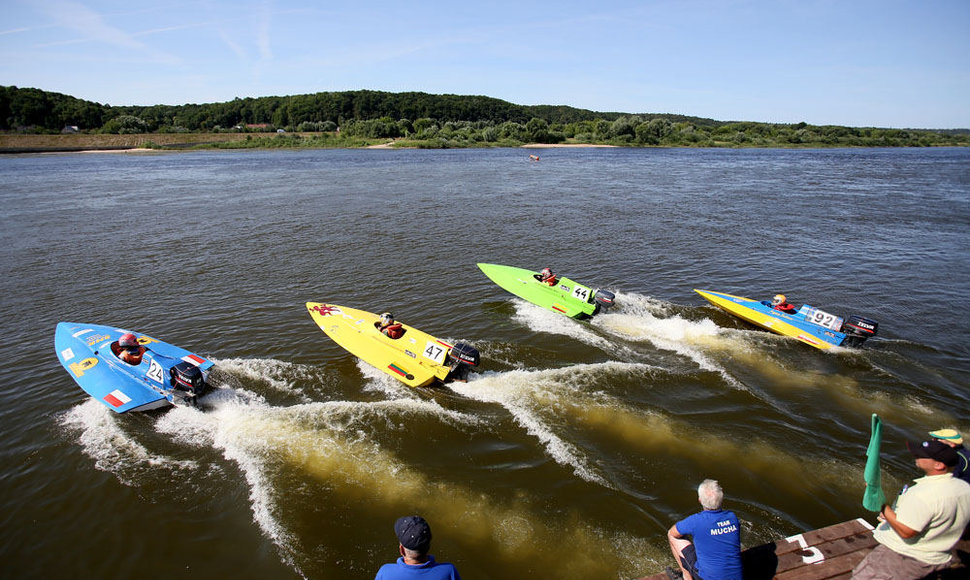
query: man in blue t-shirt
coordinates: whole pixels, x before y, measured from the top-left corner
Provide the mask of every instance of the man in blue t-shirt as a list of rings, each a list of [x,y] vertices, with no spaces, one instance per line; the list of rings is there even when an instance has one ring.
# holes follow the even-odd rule
[[[723,491],[716,480],[707,479],[698,486],[698,498],[704,510],[679,521],[668,530],[668,540],[673,554],[679,565],[685,580],[742,580],[742,574],[739,521],[732,511],[720,509],[723,499]],[[691,536],[694,542],[687,540],[685,536]]]
[[[461,580],[458,572],[453,564],[436,562],[434,556],[427,554],[430,549],[431,535],[430,525],[421,517],[416,515],[399,518],[396,522],[394,528],[399,541],[399,552],[401,556],[395,563],[386,564],[381,567],[375,576],[375,580],[407,580],[411,579],[432,580]]]

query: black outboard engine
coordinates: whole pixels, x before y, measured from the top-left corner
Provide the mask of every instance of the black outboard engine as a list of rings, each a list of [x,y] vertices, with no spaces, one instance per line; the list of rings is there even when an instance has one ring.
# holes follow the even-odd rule
[[[846,334],[846,338],[843,342],[843,346],[854,347],[861,347],[864,342],[869,338],[877,334],[878,324],[876,321],[855,315],[850,315],[847,320],[843,325],[842,332]]]
[[[614,304],[615,295],[611,292],[600,289],[596,289],[593,294],[593,299],[596,306],[594,314],[600,312],[598,311],[611,308]]]
[[[171,380],[172,386],[174,391],[179,391],[178,395],[194,404],[197,397],[204,393],[207,387],[202,371],[196,366],[188,362],[182,361],[175,365],[170,370]]]
[[[477,349],[465,343],[458,342],[454,344],[449,353],[451,361],[451,369],[445,381],[459,381],[463,382],[467,381],[468,376],[472,367],[477,367],[480,363],[480,355]]]

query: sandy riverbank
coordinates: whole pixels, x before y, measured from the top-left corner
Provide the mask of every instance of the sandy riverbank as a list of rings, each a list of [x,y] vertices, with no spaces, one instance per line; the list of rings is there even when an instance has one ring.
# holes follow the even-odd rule
[[[547,144],[536,143],[532,144],[527,144],[520,146],[523,148],[615,148],[615,145],[601,144]]]

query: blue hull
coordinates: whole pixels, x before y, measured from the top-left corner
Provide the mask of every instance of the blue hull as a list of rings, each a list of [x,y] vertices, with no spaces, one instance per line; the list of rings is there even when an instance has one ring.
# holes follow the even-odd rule
[[[136,332],[139,343],[147,349],[140,364],[130,365],[120,360],[110,348],[127,330],[100,325],[66,322],[59,322],[55,332],[55,351],[62,366],[85,392],[115,412],[146,411],[176,404],[186,400],[185,392],[173,388],[171,377],[172,367],[184,361],[196,366],[204,373],[213,366],[212,362],[191,352]]]
[[[794,338],[822,350],[837,346],[854,347],[861,346],[866,339],[876,334],[878,325],[875,321],[857,316],[850,316],[847,321],[806,304],[793,313],[787,313],[776,310],[770,303],[719,292],[694,289],[702,296],[714,305],[735,316],[770,331]]]

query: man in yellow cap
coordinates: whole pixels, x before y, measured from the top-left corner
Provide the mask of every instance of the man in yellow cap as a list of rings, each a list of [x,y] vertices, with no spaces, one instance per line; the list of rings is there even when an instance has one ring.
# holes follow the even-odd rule
[[[959,458],[959,462],[953,471],[953,476],[970,483],[970,452],[963,445],[963,439],[959,432],[953,429],[940,429],[940,430],[928,432],[930,436],[950,446],[956,451]]]

